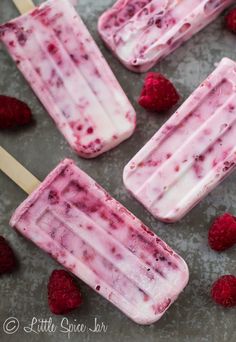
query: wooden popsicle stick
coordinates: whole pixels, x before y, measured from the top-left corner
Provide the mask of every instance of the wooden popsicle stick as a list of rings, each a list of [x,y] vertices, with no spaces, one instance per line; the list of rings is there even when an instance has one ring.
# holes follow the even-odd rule
[[[20,187],[28,194],[30,194],[40,185],[40,181],[35,177],[26,169],[14,158],[5,150],[0,146],[0,170],[1,170]]]
[[[17,8],[21,14],[24,14],[35,8],[35,6],[32,0],[12,0]]]

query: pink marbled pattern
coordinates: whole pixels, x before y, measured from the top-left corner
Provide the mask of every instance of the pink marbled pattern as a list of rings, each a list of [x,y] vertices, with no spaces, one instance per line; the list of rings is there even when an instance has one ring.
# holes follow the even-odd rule
[[[175,300],[188,282],[188,268],[183,259],[179,256],[147,227],[111,196],[92,179],[76,166],[73,161],[66,159],[53,170],[37,190],[24,201],[12,217],[10,224],[42,249],[50,254],[60,263],[111,302],[137,323],[144,324],[149,324],[158,320]]]
[[[49,0],[29,13],[0,26],[0,39],[5,45],[21,71],[59,128],[74,150],[81,156],[87,158],[92,158],[116,146],[131,135],[135,129],[136,115],[130,103],[98,48],[78,14],[68,0]]]
[[[102,38],[106,44],[126,67],[136,72],[142,72],[146,71],[163,58],[169,54],[216,18],[225,8],[234,2],[234,0],[119,0],[99,18],[98,30]]]
[[[124,181],[127,188],[154,216],[163,221],[172,222],[179,220],[226,177],[236,167],[236,145],[235,141],[236,131],[236,63],[230,59],[224,58],[216,69],[198,88],[140,151],[132,159],[124,169]]]

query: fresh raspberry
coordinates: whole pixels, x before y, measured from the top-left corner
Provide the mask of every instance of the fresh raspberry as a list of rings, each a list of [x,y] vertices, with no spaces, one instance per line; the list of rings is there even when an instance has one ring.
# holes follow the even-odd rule
[[[0,275],[4,273],[8,273],[12,272],[16,265],[17,264],[15,256],[12,249],[11,248],[6,240],[1,236],[0,237]]]
[[[211,248],[216,251],[223,251],[233,246],[236,242],[236,217],[235,217],[228,213],[225,213],[214,221],[209,231],[208,236],[208,241]]]
[[[51,312],[55,314],[65,314],[79,307],[82,303],[82,299],[80,291],[77,286],[74,280],[69,273],[63,270],[54,270],[51,275],[48,284],[48,301]]]
[[[211,294],[212,298],[216,303],[221,305],[225,307],[229,307],[236,306],[236,277],[233,275],[225,275],[221,277],[213,284],[211,291]]]
[[[226,19],[226,25],[227,29],[234,33],[236,33],[236,8],[233,9],[227,14]]]
[[[147,74],[143,88],[140,96],[138,101],[141,106],[148,110],[152,111],[156,111],[160,112],[168,110],[172,107],[178,102],[180,97],[172,83],[162,75],[159,73],[152,72]]]
[[[9,97],[4,95],[0,95],[0,129],[6,129],[18,126],[22,126],[27,124],[31,121],[31,117],[32,117],[31,111],[27,104],[15,98]]]

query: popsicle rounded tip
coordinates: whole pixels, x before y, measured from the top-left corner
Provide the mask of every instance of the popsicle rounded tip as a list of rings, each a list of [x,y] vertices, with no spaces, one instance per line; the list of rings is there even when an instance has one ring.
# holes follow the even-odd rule
[[[188,265],[184,259],[180,257],[182,262],[182,266],[183,282],[183,290],[186,287],[189,281],[190,274]]]
[[[85,159],[92,159],[96,157],[105,152],[104,148],[100,145],[100,147],[95,148],[95,146],[84,145],[78,144],[73,144],[72,147],[75,152],[81,157]]]
[[[136,113],[133,111],[129,111],[128,110],[127,115],[126,129],[124,129],[122,134],[116,134],[110,136],[108,140],[100,139],[99,137],[87,144],[82,145],[84,144],[76,142],[75,142],[71,145],[75,152],[81,157],[87,159],[92,159],[97,157],[102,154],[111,150],[132,136],[136,128]]]
[[[154,313],[151,317],[150,313],[149,315],[145,315],[145,312],[140,311],[134,316],[130,317],[134,322],[140,325],[150,325],[159,321],[172,304],[176,301],[182,292],[183,292],[189,281],[189,269],[187,264],[181,257],[177,256],[181,262],[181,272],[179,280],[178,278],[178,283],[172,285],[179,290],[175,292],[177,293],[170,298],[168,298],[161,304],[157,305],[157,306],[156,310],[160,310],[159,311],[154,311]]]
[[[124,186],[125,184],[126,190],[127,188],[130,192],[129,182],[128,181],[129,175],[132,170],[132,162],[131,162],[125,166],[123,170],[123,175],[122,175]],[[135,164],[134,163],[133,168],[135,168]]]
[[[129,63],[123,60],[121,60],[122,64],[123,64],[127,67],[126,68],[133,72],[141,74],[142,73],[148,72],[156,63],[141,63],[137,64],[133,63],[129,64]]]
[[[172,303],[171,301],[170,303],[166,309],[162,314],[157,315],[153,315],[153,317],[148,317],[144,315],[146,314],[140,314],[140,311],[138,315],[130,317],[132,321],[139,325],[145,325],[147,326],[155,323],[160,320],[163,315],[165,312],[169,307]]]
[[[97,25],[97,29],[100,35],[102,36],[103,21],[105,16],[105,13],[104,13],[98,18]]]
[[[232,65],[230,66],[235,67],[235,61],[228,57],[223,57],[220,62],[222,64],[226,64],[227,66]]]
[[[118,60],[129,70],[136,73],[144,73],[149,71],[157,62],[158,61],[153,62],[149,62],[151,61],[132,59],[133,60],[126,59],[121,56],[118,56]]]
[[[186,208],[184,208],[184,211],[179,208],[177,208],[171,212],[170,213],[162,214],[161,215],[160,210],[157,214],[155,211],[155,209],[151,210],[148,207],[148,210],[150,210],[155,218],[164,223],[171,224],[178,222],[183,219],[190,209]]]
[[[155,210],[156,209],[151,210],[148,208],[151,212],[155,218],[164,223],[170,224],[175,223],[179,221],[183,218],[184,215],[182,214],[173,213],[165,215],[161,215],[160,213],[157,214]]]
[[[176,296],[171,298],[167,298],[161,303],[155,305],[154,303],[153,308],[153,313],[148,312],[148,313],[141,309],[137,310],[135,314],[132,313],[132,315],[128,315],[131,320],[140,325],[145,325],[147,326],[155,323],[159,321],[165,313],[174,302],[177,299],[178,295]]]

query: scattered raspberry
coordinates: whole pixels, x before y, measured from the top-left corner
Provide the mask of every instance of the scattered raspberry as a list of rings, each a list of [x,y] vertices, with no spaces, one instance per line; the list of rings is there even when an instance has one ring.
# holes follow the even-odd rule
[[[4,95],[0,95],[0,129],[5,129],[28,124],[31,120],[31,115],[32,117],[31,111],[27,104],[15,98],[9,97]]]
[[[232,275],[225,275],[221,277],[213,284],[211,291],[211,294],[212,298],[216,303],[221,305],[225,307],[229,307],[236,306],[236,277]]]
[[[138,101],[141,106],[148,110],[153,111],[164,111],[168,110],[178,102],[180,97],[172,83],[161,74],[152,72],[147,74],[143,88],[140,96]]]
[[[227,29],[234,33],[236,33],[236,8],[235,8],[231,10],[226,17],[226,25]]]
[[[4,273],[9,273],[13,271],[13,270],[16,266],[16,259],[12,249],[11,248],[6,240],[1,236],[0,237],[0,275]]]
[[[48,301],[51,312],[55,314],[65,314],[79,307],[82,303],[82,299],[81,294],[78,288],[73,279],[69,273],[63,270],[54,270],[51,275],[49,280],[48,287]]]
[[[211,248],[216,251],[223,251],[233,246],[236,242],[236,217],[235,217],[228,213],[225,213],[225,214],[217,218],[212,225],[209,231],[208,236],[208,241]]]

